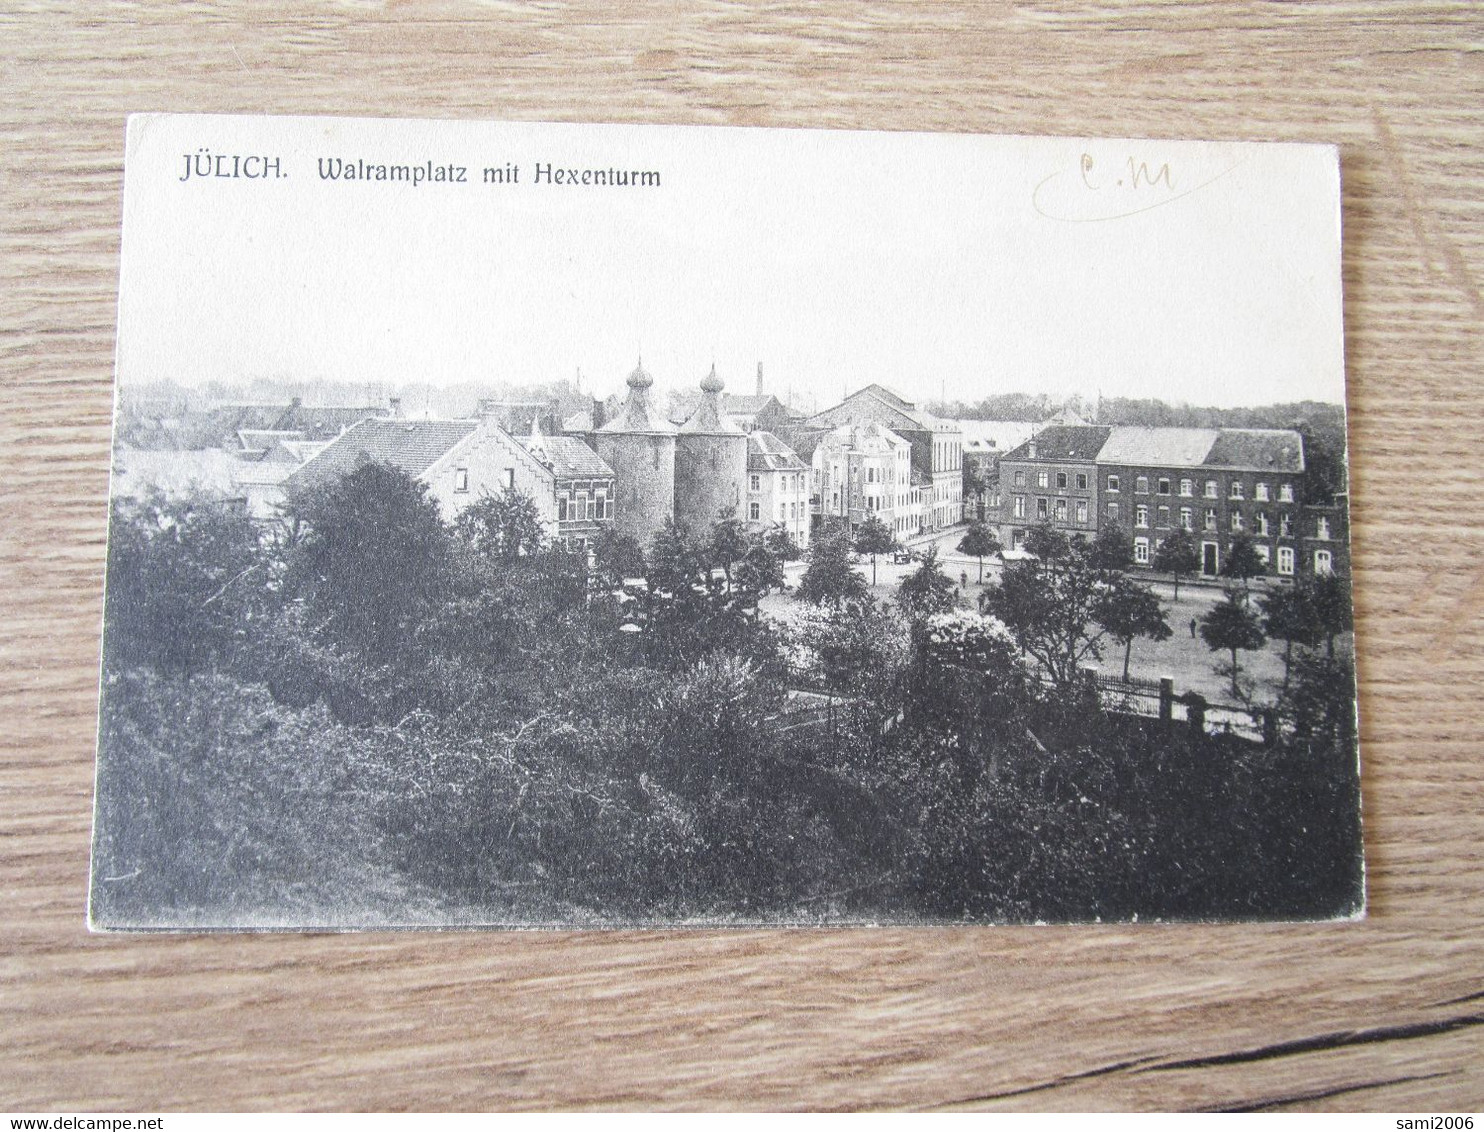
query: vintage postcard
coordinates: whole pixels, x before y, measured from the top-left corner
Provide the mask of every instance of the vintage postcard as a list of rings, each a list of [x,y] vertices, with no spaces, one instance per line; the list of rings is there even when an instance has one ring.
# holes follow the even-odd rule
[[[98,930],[1057,922],[1354,918],[1364,910],[1349,544],[1337,151],[1319,146],[694,128],[149,115],[128,124],[90,923]]]

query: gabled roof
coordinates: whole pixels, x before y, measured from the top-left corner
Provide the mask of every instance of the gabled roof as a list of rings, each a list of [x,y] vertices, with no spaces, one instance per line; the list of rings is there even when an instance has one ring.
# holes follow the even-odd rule
[[[1205,461],[1218,437],[1217,429],[1163,427],[1115,426],[1098,457],[1098,463],[1174,468],[1199,466]]]
[[[1259,471],[1303,472],[1305,466],[1301,434],[1291,430],[1245,429],[1219,429],[1219,434],[1204,462],[1204,466]]]
[[[1048,426],[1040,430],[1035,436],[1006,455],[1003,459],[1020,460],[1032,459],[1030,448],[1034,445],[1036,449],[1035,459],[1045,461],[1072,461],[1091,462],[1097,459],[1112,430],[1105,426]]]
[[[562,420],[562,431],[568,433],[586,433],[594,430],[594,423],[592,411],[580,411]]]
[[[589,478],[613,478],[614,471],[585,444],[575,437],[563,436],[542,436],[538,438],[527,438],[521,442],[534,457],[549,468],[556,479]]]
[[[433,420],[414,421],[378,418],[360,421],[284,480],[286,488],[292,489],[323,482],[349,473],[365,462],[387,463],[413,477],[420,475],[476,430],[478,422]]]
[[[755,414],[761,411],[771,402],[778,401],[773,394],[760,394],[744,395],[724,394],[722,400],[723,411],[729,414],[740,415],[748,415]],[[783,403],[778,402],[781,408]]]
[[[816,445],[816,450],[829,442],[859,452],[878,455],[901,448],[910,448],[910,442],[895,431],[876,422],[866,422],[859,424],[846,424],[838,426],[821,437]]]
[[[809,468],[794,450],[772,433],[765,430],[758,430],[748,435],[748,449],[747,466],[749,471],[805,471]]]
[[[280,431],[298,431],[303,433],[303,440],[325,440],[332,439],[351,426],[362,420],[385,417],[387,410],[378,406],[316,406],[291,403],[271,428]]]

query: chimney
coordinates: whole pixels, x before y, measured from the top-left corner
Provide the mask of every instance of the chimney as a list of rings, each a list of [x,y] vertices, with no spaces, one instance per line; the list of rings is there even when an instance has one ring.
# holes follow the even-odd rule
[[[389,411],[392,419],[402,419],[403,415],[402,401],[401,397],[393,396],[388,398]]]
[[[757,368],[756,385],[756,393],[760,398],[764,393],[763,364],[759,361]]]
[[[1037,445],[1035,439],[1029,440],[1028,453],[1029,458],[1033,460],[1037,458]]]
[[[591,414],[594,431],[607,422],[607,410],[606,403],[600,399],[595,397],[591,399],[592,403]]]

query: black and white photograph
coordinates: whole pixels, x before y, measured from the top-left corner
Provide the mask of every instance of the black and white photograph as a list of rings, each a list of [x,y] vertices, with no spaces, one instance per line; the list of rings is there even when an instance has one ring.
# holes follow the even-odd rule
[[[1332,146],[759,129],[137,114],[128,129],[89,924],[108,931],[1354,920],[1365,910],[1350,564],[1339,160]]]

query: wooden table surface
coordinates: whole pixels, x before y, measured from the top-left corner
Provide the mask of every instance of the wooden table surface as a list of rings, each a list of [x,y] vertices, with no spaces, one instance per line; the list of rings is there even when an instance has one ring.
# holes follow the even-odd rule
[[[274,1108],[728,1107],[1319,1108],[1443,1111],[1484,1106],[1484,872],[1478,681],[1484,669],[1484,506],[1479,448],[1484,255],[1484,12],[1471,4],[1161,5],[505,4],[83,5],[10,1],[0,6],[0,629],[0,1108],[53,1111]],[[1343,154],[1347,333],[1370,916],[1362,923],[1317,926],[1118,926],[1090,928],[95,938],[84,929],[125,114],[142,110],[729,124],[1338,142]]]

